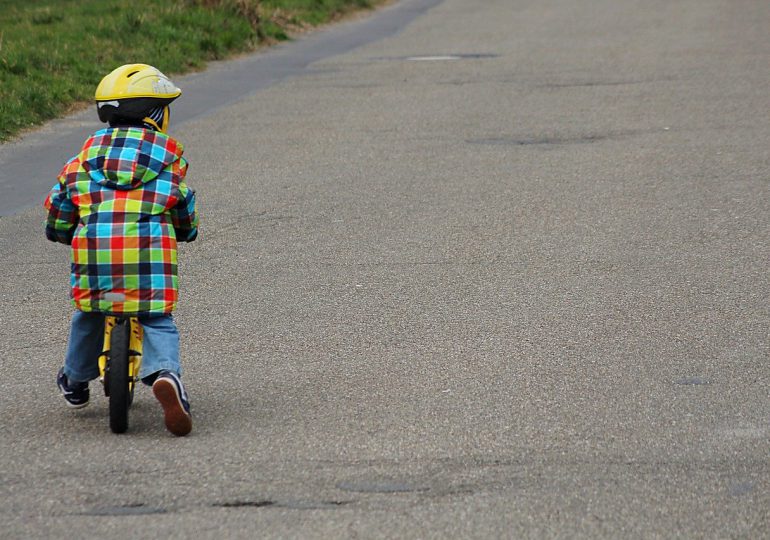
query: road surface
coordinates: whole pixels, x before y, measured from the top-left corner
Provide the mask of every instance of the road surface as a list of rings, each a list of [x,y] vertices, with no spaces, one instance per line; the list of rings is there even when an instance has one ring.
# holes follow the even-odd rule
[[[107,430],[107,402],[93,384],[93,404],[78,413],[66,409],[53,381],[63,355],[71,310],[67,297],[68,250],[44,240],[39,206],[0,218],[0,351],[0,523],[3,537],[157,538],[576,538],[770,538],[770,308],[769,123],[770,3],[750,0],[442,0],[403,22],[398,31],[317,60],[177,126],[172,132],[185,143],[202,216],[200,240],[181,249],[182,298],[177,316],[183,339],[183,362],[195,420],[192,436],[180,440],[166,433],[150,391],[137,393],[129,434],[117,437]]]

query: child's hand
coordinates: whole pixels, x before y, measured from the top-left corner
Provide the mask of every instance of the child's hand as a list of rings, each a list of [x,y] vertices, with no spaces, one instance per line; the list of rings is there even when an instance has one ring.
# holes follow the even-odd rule
[[[191,242],[195,240],[198,235],[198,231],[197,227],[192,229],[184,229],[174,228],[175,233],[177,241],[186,242]]]

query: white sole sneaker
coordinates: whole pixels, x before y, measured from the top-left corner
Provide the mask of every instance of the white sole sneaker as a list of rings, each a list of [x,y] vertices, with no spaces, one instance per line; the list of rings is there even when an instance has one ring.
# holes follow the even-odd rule
[[[169,377],[159,377],[152,386],[153,393],[163,408],[165,425],[169,432],[177,436],[184,436],[191,432],[192,426],[192,420],[191,416],[184,408],[177,384]]]

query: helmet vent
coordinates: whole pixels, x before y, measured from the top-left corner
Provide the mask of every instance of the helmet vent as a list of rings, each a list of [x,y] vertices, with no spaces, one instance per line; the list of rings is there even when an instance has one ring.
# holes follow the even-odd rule
[[[140,71],[138,70],[127,74],[126,77],[129,78],[133,76],[134,75]]]

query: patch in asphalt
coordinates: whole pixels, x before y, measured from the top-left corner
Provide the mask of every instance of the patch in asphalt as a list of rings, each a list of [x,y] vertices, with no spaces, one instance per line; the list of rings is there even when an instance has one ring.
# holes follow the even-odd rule
[[[497,58],[500,55],[493,53],[450,53],[446,54],[424,55],[417,55],[390,57],[380,57],[374,58],[374,60],[387,61],[442,61]]]
[[[341,482],[337,484],[337,488],[346,491],[369,493],[404,493],[428,491],[429,488],[422,486],[415,486],[410,484],[399,482],[372,482],[363,481],[359,482]]]
[[[754,482],[744,482],[742,483],[736,484],[730,487],[729,491],[730,495],[735,496],[740,496],[748,494],[755,490],[755,486]]]
[[[319,501],[321,502],[313,501],[285,501],[287,502],[282,502],[276,505],[282,508],[303,510],[326,509],[336,508],[350,504],[355,501]]]
[[[670,127],[662,127],[656,129],[616,131],[607,133],[595,133],[560,135],[526,136],[522,137],[507,135],[469,139],[465,140],[466,144],[496,146],[557,146],[591,144],[604,141],[621,140],[631,137],[646,135],[655,135],[670,131]]]
[[[563,88],[600,87],[607,86],[620,86],[644,84],[654,83],[672,79],[655,79],[643,80],[617,80],[595,81],[568,82],[562,83],[546,83],[537,85],[538,88],[552,88],[556,89]]]
[[[212,506],[218,507],[229,508],[243,508],[245,507],[256,508],[272,506],[276,503],[274,501],[266,500],[257,500],[253,501],[247,500],[238,500],[232,501],[212,504]]]
[[[531,146],[589,144],[613,138],[611,135],[585,135],[587,136],[567,137],[561,138],[557,137],[527,138],[501,137],[497,137],[474,139],[470,139],[465,142],[476,145],[505,146]]]
[[[337,508],[346,505],[350,504],[355,501],[309,501],[297,500],[283,501],[257,500],[253,501],[245,500],[238,500],[229,502],[215,503],[211,506],[222,508],[256,508],[273,507],[302,510],[327,509]]]
[[[687,377],[678,380],[674,382],[679,385],[706,385],[711,384],[709,380],[705,378],[696,376],[694,377]]]
[[[135,504],[117,506],[100,507],[82,513],[81,515],[94,516],[124,516],[139,515],[162,514],[166,513],[168,511],[163,508],[146,506],[141,503]]]

